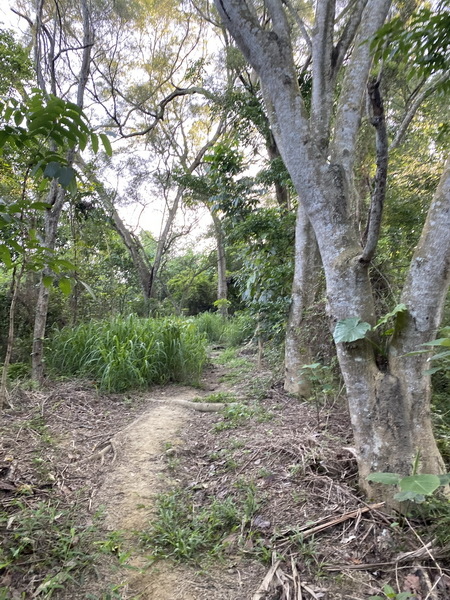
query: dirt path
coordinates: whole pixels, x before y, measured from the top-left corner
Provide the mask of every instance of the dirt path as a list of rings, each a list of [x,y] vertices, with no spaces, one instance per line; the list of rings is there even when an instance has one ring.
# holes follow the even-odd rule
[[[111,531],[122,531],[132,553],[128,563],[137,570],[124,570],[122,582],[128,597],[135,597],[144,600],[196,600],[186,590],[186,584],[182,569],[177,568],[176,572],[160,563],[155,567],[145,568],[148,562],[144,552],[139,552],[135,532],[147,528],[152,515],[155,496],[166,488],[170,481],[164,461],[165,452],[180,444],[179,433],[189,420],[191,409],[180,405],[180,401],[191,401],[199,392],[189,388],[171,387],[165,391],[149,397],[150,406],[147,411],[112,438],[116,459],[103,485],[96,494],[95,503],[97,507],[103,506],[105,513],[105,527]]]

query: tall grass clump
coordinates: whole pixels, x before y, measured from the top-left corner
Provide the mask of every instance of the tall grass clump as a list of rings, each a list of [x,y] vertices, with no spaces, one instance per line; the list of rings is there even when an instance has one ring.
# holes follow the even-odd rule
[[[255,327],[253,320],[247,313],[239,313],[230,317],[225,318],[218,313],[203,312],[195,317],[195,322],[197,327],[200,332],[206,335],[209,343],[220,344],[229,347],[236,347],[244,343],[250,339],[254,333]]]
[[[206,361],[206,338],[193,323],[185,319],[172,318],[152,319],[143,319],[132,315],[128,317],[118,317],[108,320],[86,323],[73,328],[66,327],[54,333],[49,343],[47,365],[57,374],[68,376],[80,376],[94,379],[101,389],[111,392],[120,392],[130,389],[147,387],[151,384],[163,384],[170,381],[179,383],[198,384],[202,369]]]

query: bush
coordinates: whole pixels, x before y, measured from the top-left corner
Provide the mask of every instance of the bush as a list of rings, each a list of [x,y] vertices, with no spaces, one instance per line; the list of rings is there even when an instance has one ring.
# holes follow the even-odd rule
[[[206,361],[206,340],[192,321],[177,318],[143,319],[132,315],[126,318],[119,317],[109,320],[87,323],[74,328],[65,328],[54,333],[50,341],[47,353],[49,367],[56,373],[66,376],[80,376],[94,379],[102,389],[111,392],[120,392],[130,389],[147,387],[152,384],[163,384],[171,381],[179,383],[198,384],[202,369]]]

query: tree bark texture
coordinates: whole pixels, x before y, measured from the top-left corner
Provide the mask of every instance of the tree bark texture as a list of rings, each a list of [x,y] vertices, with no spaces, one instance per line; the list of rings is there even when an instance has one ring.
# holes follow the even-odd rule
[[[357,225],[353,216],[352,172],[355,160],[355,146],[361,118],[362,103],[372,62],[369,40],[385,21],[390,5],[390,0],[370,0],[366,3],[353,2],[353,12],[364,7],[355,36],[352,53],[347,59],[346,75],[338,98],[334,131],[325,145],[324,131],[331,131],[330,122],[320,123],[309,118],[298,86],[288,23],[282,16],[282,0],[266,0],[265,5],[272,22],[272,30],[259,26],[251,0],[214,0],[224,23],[259,76],[269,117],[276,142],[316,236],[325,274],[331,330],[339,320],[356,317],[373,325],[375,321],[374,300],[368,274],[368,262],[363,260]],[[404,357],[404,351],[415,350],[435,335],[449,283],[450,233],[447,167],[434,201],[403,292],[403,300],[408,308],[408,322],[392,345],[387,361],[381,364],[368,340],[337,344],[337,355],[346,386],[356,447],[361,486],[370,494],[372,490],[365,477],[372,471],[391,471],[406,475],[410,473],[415,456],[420,451],[422,472],[442,473],[443,463],[436,446],[431,428],[429,401],[429,379],[423,375],[424,359],[420,357]],[[327,84],[337,73],[329,74],[327,57],[320,56],[324,48],[329,48],[327,23],[321,21],[316,28],[323,42],[312,44],[317,79],[316,103],[321,96],[326,104],[330,100]],[[322,108],[320,113],[326,121],[331,113]],[[384,485],[387,500],[393,492]],[[326,20],[322,7],[317,16]],[[338,91],[335,87],[331,98],[335,98]],[[323,151],[328,145],[332,152]]]
[[[312,305],[317,294],[318,278],[320,266],[320,257],[315,235],[301,202],[298,208],[295,237],[295,260],[291,302],[285,340],[285,368],[284,389],[289,393],[308,398],[311,390],[310,380],[302,372],[302,366],[312,363],[312,357],[308,340],[308,332],[303,330],[305,313]]]

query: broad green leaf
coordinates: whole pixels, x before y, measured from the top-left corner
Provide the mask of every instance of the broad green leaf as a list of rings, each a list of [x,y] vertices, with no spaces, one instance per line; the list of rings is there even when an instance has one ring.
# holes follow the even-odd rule
[[[439,366],[437,366],[423,371],[423,374],[426,375],[432,375],[437,372],[441,371],[443,367]]]
[[[394,485],[398,484],[402,477],[401,475],[393,473],[385,472],[387,473],[380,473],[376,472],[368,475],[367,480],[388,485]]]
[[[425,346],[435,346],[450,347],[450,338],[445,337],[447,338],[441,338],[422,344]]]
[[[399,484],[401,491],[410,491],[418,494],[431,495],[440,485],[440,481],[438,475],[428,474],[419,474],[402,478]]]
[[[101,138],[105,151],[108,156],[112,156],[112,149],[111,144],[107,135],[103,133],[102,133],[98,135]]]
[[[10,252],[8,248],[3,244],[1,244],[0,247],[0,261],[2,261],[7,269],[11,269],[13,265]]]
[[[57,176],[59,182],[64,188],[68,188],[72,181],[75,180],[76,173],[74,169],[72,167],[68,166],[66,167],[61,167],[59,172]]]
[[[56,162],[49,162],[46,166],[44,172],[44,177],[46,177],[52,179],[57,177],[62,167],[60,163]]]
[[[400,502],[409,501],[411,501],[417,503],[421,503],[425,501],[425,496],[422,494],[417,493],[412,491],[402,491],[394,495],[394,499]]]
[[[378,320],[377,324],[373,328],[374,330],[378,328],[382,325],[388,322],[389,319],[398,315],[402,313],[406,313],[407,312],[407,308],[405,304],[401,303],[396,306],[392,311],[388,313]]]
[[[58,283],[58,285],[60,289],[66,296],[70,295],[72,288],[71,280],[68,278],[61,278]]]
[[[98,152],[99,144],[98,136],[94,133],[92,133],[90,137],[91,137],[91,141],[93,152],[96,153]]]
[[[444,351],[430,357],[430,360],[434,360],[448,357],[449,355],[450,357],[450,350],[446,351]]]
[[[48,275],[44,275],[42,279],[43,283],[45,287],[50,288],[53,282],[53,277]]]
[[[338,321],[333,334],[334,339],[336,343],[347,342],[351,342],[362,339],[364,338],[367,331],[371,330],[371,326],[369,323],[360,321],[359,317],[353,317]]]

